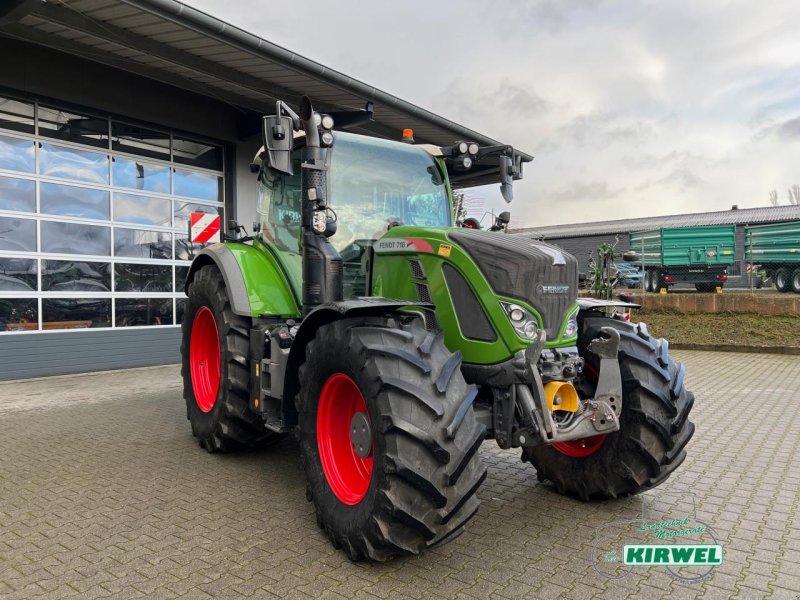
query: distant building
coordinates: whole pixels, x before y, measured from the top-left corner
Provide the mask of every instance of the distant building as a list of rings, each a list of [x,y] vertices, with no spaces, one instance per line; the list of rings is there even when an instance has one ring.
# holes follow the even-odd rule
[[[667,227],[685,227],[711,225],[736,225],[737,237],[736,262],[729,270],[729,286],[733,287],[749,285],[744,264],[744,230],[745,226],[787,221],[800,220],[800,206],[783,206],[743,209],[734,206],[731,210],[723,211],[638,218],[536,227],[529,227],[510,230],[511,234],[544,240],[560,247],[578,258],[580,272],[586,272],[590,253],[603,243],[614,244],[617,239],[617,250],[628,250],[629,233]]]

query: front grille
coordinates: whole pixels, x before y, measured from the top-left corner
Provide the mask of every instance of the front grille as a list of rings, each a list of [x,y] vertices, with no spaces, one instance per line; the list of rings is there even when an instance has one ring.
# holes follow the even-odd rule
[[[463,229],[451,232],[447,235],[468,253],[482,271],[496,294],[519,299],[528,303],[541,315],[548,339],[556,339],[561,323],[568,309],[573,306],[577,297],[578,273],[577,260],[571,255],[554,246],[525,237],[484,231]]]

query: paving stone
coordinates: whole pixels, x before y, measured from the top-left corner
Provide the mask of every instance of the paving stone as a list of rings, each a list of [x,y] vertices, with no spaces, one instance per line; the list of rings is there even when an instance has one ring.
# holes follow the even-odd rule
[[[0,384],[0,418],[5,432],[0,441],[0,597],[175,598],[431,598],[695,598],[799,598],[800,592],[800,461],[800,415],[772,401],[776,392],[788,397],[800,388],[800,362],[797,357],[675,351],[687,367],[687,384],[698,397],[692,414],[697,430],[684,463],[665,484],[645,495],[693,492],[698,518],[715,529],[724,547],[725,562],[700,584],[681,584],[661,569],[638,568],[616,581],[597,573],[591,561],[596,526],[641,515],[642,499],[633,497],[612,502],[584,503],[557,495],[549,484],[537,482],[534,468],[519,461],[519,451],[502,451],[489,442],[480,450],[489,474],[479,493],[483,507],[458,540],[418,556],[383,564],[351,563],[316,526],[292,438],[266,451],[240,455],[209,455],[194,442],[185,415],[178,370],[175,366]],[[744,418],[729,419],[751,405],[759,406]]]

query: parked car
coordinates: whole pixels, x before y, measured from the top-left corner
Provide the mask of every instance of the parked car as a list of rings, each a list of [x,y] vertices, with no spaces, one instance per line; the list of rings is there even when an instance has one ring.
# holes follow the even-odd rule
[[[631,289],[641,287],[642,283],[642,273],[637,266],[629,263],[621,263],[621,262],[614,265],[617,271],[617,282],[619,286],[623,286]]]

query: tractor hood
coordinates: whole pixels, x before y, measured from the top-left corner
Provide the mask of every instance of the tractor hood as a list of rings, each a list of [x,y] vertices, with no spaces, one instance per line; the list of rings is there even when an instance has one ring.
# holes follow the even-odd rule
[[[465,250],[478,266],[497,295],[519,299],[531,305],[541,316],[548,339],[555,339],[558,335],[561,324],[566,312],[575,304],[578,288],[578,262],[573,256],[550,244],[500,233],[468,229],[447,232],[449,238]]]

